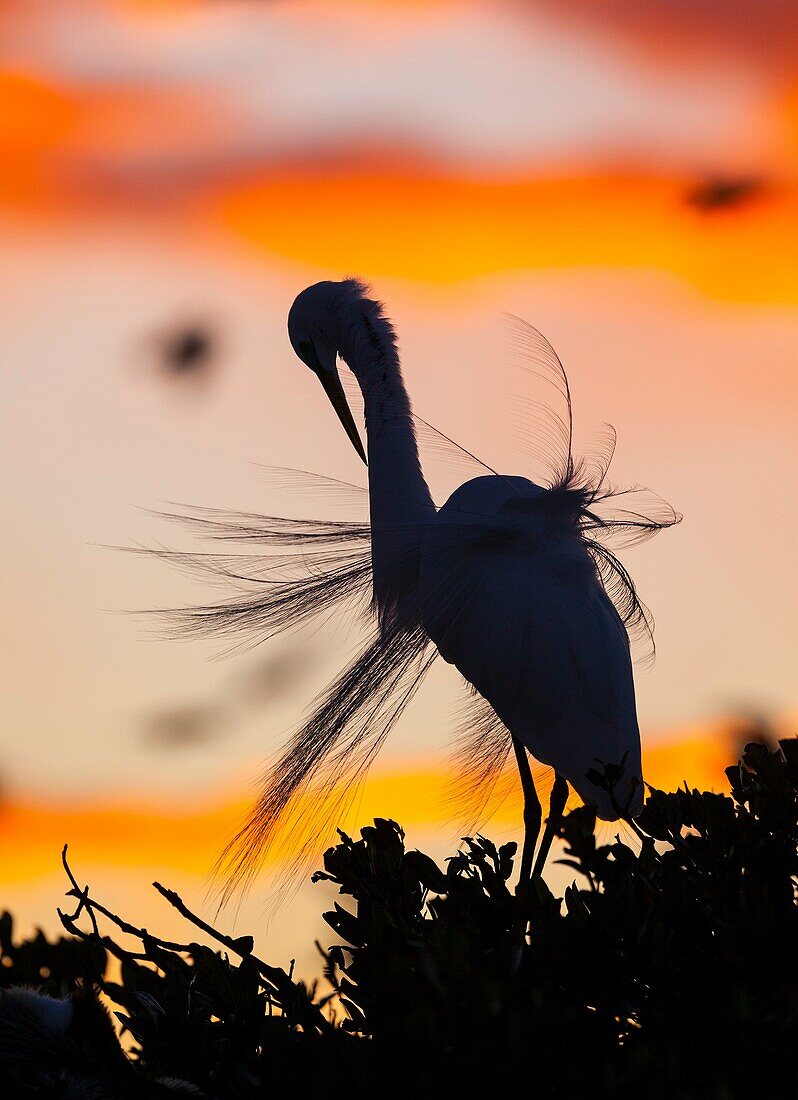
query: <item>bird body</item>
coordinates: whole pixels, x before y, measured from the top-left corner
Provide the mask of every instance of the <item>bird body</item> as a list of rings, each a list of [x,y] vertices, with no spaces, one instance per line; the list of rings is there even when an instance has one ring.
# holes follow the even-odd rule
[[[542,763],[550,765],[609,821],[621,815],[606,793],[585,777],[598,764],[626,764],[616,798],[634,816],[642,806],[640,744],[629,642],[624,625],[596,575],[596,566],[572,525],[549,513],[546,491],[525,478],[479,477],[458,488],[439,512],[437,524],[427,533],[421,554],[420,595],[422,621],[439,652],[488,701],[505,727]]]
[[[271,635],[361,595],[369,584],[376,623],[363,649],[323,695],[270,772],[250,818],[225,851],[228,892],[255,871],[261,854],[302,793],[316,787],[315,810],[327,801],[334,813],[341,805],[333,796],[341,784],[361,778],[438,653],[457,669],[483,703],[466,749],[472,784],[490,785],[513,747],[518,761],[527,807],[527,841],[522,868],[530,869],[529,830],[541,814],[524,749],[555,769],[558,800],[564,804],[566,779],[606,820],[635,815],[642,806],[642,771],[629,631],[650,632],[650,620],[626,571],[605,543],[614,533],[636,540],[678,521],[678,515],[657,499],[654,516],[640,490],[616,490],[605,480],[616,437],[607,427],[602,451],[591,459],[574,459],[570,389],[562,364],[546,340],[528,325],[519,329],[525,355],[564,407],[561,415],[544,406],[533,434],[548,456],[549,484],[501,474],[459,448],[485,472],[460,486],[439,509],[435,505],[422,472],[415,426],[435,431],[414,416],[403,381],[393,328],[363,284],[352,279],[314,284],[297,297],[288,316],[289,339],[297,355],[317,375],[355,449],[368,466],[370,524],[294,521],[279,517],[196,517],[216,538],[258,540],[281,549],[293,545],[305,575],[281,583],[258,561],[245,596],[181,613],[188,628]],[[348,364],[363,394],[367,457],[338,375],[338,357]],[[226,557],[202,559],[199,568],[242,585],[253,558],[232,568]],[[613,789],[595,779],[610,764],[619,778]]]
[[[556,768],[605,819],[616,820],[620,813],[607,794],[585,777],[598,764],[624,764],[625,776],[615,797],[633,814],[642,808],[640,743],[629,642],[623,623],[602,587],[595,564],[583,542],[572,500],[521,477],[492,474],[472,479],[456,490],[440,510],[436,510],[422,473],[409,399],[405,389],[392,328],[357,283],[320,284],[303,293],[312,299],[316,327],[321,319],[339,355],[348,363],[362,391],[367,439],[373,573],[377,604],[419,620],[439,652],[488,701],[506,728],[542,762]],[[288,331],[304,323],[294,315]]]

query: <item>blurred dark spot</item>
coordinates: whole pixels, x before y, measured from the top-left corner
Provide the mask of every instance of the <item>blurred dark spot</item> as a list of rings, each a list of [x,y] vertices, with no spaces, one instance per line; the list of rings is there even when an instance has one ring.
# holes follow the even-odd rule
[[[314,656],[308,645],[290,647],[272,655],[250,668],[244,676],[243,686],[246,697],[254,704],[268,703],[293,689],[305,678],[313,662]]]
[[[764,181],[755,177],[711,177],[691,189],[684,198],[687,204],[704,213],[708,213],[741,205],[760,195],[764,188]]]
[[[174,333],[165,339],[163,351],[164,365],[173,373],[178,374],[204,372],[208,368],[216,357],[217,341],[212,331],[208,328],[193,326]]]
[[[746,746],[753,743],[761,745],[774,752],[779,746],[779,736],[771,720],[765,715],[755,712],[743,714],[732,720],[730,727],[730,734],[732,741],[732,751],[737,752],[738,756],[742,755]]]
[[[160,373],[176,380],[197,381],[209,379],[220,359],[221,343],[218,331],[206,322],[196,321],[166,329],[154,336],[156,364]]]
[[[223,723],[221,712],[212,707],[194,706],[186,706],[165,710],[150,717],[146,722],[145,735],[149,743],[160,748],[185,747],[206,743],[216,738],[221,732]]]

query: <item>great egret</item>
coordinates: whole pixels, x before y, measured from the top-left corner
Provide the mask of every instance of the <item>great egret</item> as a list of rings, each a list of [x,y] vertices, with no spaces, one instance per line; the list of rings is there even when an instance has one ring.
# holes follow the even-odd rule
[[[229,891],[252,875],[277,826],[312,783],[319,792],[314,807],[363,774],[438,653],[458,669],[473,690],[478,708],[466,752],[469,781],[484,789],[514,749],[523,785],[525,833],[521,879],[541,871],[570,783],[605,821],[638,814],[643,802],[640,745],[628,631],[639,628],[650,634],[650,621],[629,577],[602,539],[620,531],[633,541],[679,520],[659,498],[651,515],[639,490],[613,490],[605,480],[616,437],[607,427],[601,452],[591,460],[573,458],[571,392],[563,366],[544,337],[519,321],[516,328],[531,370],[554,388],[563,413],[541,406],[532,435],[546,446],[550,475],[545,486],[519,476],[505,476],[480,463],[484,473],[462,485],[437,509],[422,473],[415,427],[435,431],[414,417],[403,381],[393,328],[362,282],[319,282],[300,293],[289,312],[288,334],[295,353],[318,377],[358,455],[367,458],[338,373],[338,356],[348,364],[363,394],[367,440],[370,524],[308,521],[203,511],[186,517],[216,537],[266,543],[273,551],[265,556],[178,556],[180,561],[243,587],[235,597],[184,612],[182,625],[193,631],[268,636],[369,591],[373,628],[367,645],[322,697],[269,775],[252,815],[225,852]],[[533,869],[542,815],[526,751],[555,770],[549,818]],[[600,785],[601,765],[616,765],[615,789]],[[333,484],[314,474],[318,486]]]

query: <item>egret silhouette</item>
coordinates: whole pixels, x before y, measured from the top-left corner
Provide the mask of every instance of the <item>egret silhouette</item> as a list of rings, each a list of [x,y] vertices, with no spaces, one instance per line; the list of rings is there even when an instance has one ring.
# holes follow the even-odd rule
[[[224,853],[228,893],[251,877],[277,830],[312,786],[311,812],[337,813],[342,792],[357,784],[438,654],[455,667],[470,686],[474,710],[464,744],[465,779],[481,798],[514,750],[523,787],[525,836],[520,879],[541,873],[570,785],[605,821],[637,815],[643,803],[640,746],[629,635],[637,631],[651,637],[651,619],[626,571],[605,543],[619,532],[632,542],[680,519],[667,504],[639,489],[615,490],[606,481],[616,435],[607,425],[598,454],[575,460],[570,388],[563,366],[548,342],[534,329],[516,320],[515,331],[529,370],[551,387],[562,411],[528,401],[530,441],[545,453],[548,483],[500,474],[461,449],[483,471],[436,507],[422,472],[417,435],[453,442],[413,415],[403,381],[393,327],[362,282],[319,282],[296,297],[287,322],[292,349],[318,378],[356,451],[368,466],[369,523],[314,521],[203,511],[182,516],[217,538],[265,543],[272,553],[234,557],[178,555],[179,561],[239,586],[233,598],[181,612],[181,626],[194,631],[267,637],[354,599],[372,624],[367,644],[321,698],[265,780],[264,788],[248,820]],[[364,450],[338,371],[338,357],[349,366],[363,394],[367,444]],[[527,753],[555,771],[548,820],[535,858],[543,818]],[[346,493],[349,487],[313,474],[317,486]],[[613,766],[614,782],[607,784],[602,766]],[[299,817],[307,828],[307,798]],[[285,470],[287,482],[302,475]]]

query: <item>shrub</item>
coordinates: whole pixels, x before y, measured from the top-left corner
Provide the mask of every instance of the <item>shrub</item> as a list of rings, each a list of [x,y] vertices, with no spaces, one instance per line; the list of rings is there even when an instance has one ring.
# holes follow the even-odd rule
[[[750,744],[738,765],[727,770],[732,796],[682,789],[669,793],[653,790],[629,840],[597,844],[592,811],[582,807],[567,814],[558,828],[575,881],[558,900],[542,880],[511,889],[515,844],[497,847],[483,836],[472,837],[442,868],[422,852],[406,850],[401,827],[379,818],[355,840],[342,833],[315,877],[336,884],[343,899],[324,917],[339,941],[324,953],[324,969],[334,992],[325,996],[254,956],[251,938],[230,938],[198,919],[173,892],[157,887],[182,914],[223,948],[162,941],[111,913],[70,879],[78,910],[61,918],[74,939],[51,944],[42,937],[14,948],[9,917],[0,926],[2,950],[15,963],[0,970],[2,980],[39,982],[46,966],[50,993],[95,987],[109,998],[132,1045],[129,1062],[140,1095],[154,1095],[174,1078],[206,1097],[302,1096],[332,1088],[348,1096],[410,1095],[432,1089],[442,1095],[519,1087],[541,1097],[613,1097],[637,1094],[686,1098],[787,1097],[796,1093],[798,819],[798,741],[775,752]],[[103,952],[121,961],[121,982],[101,977]],[[120,932],[138,938],[134,951],[118,943]],[[114,935],[99,933],[98,919],[111,923]]]

